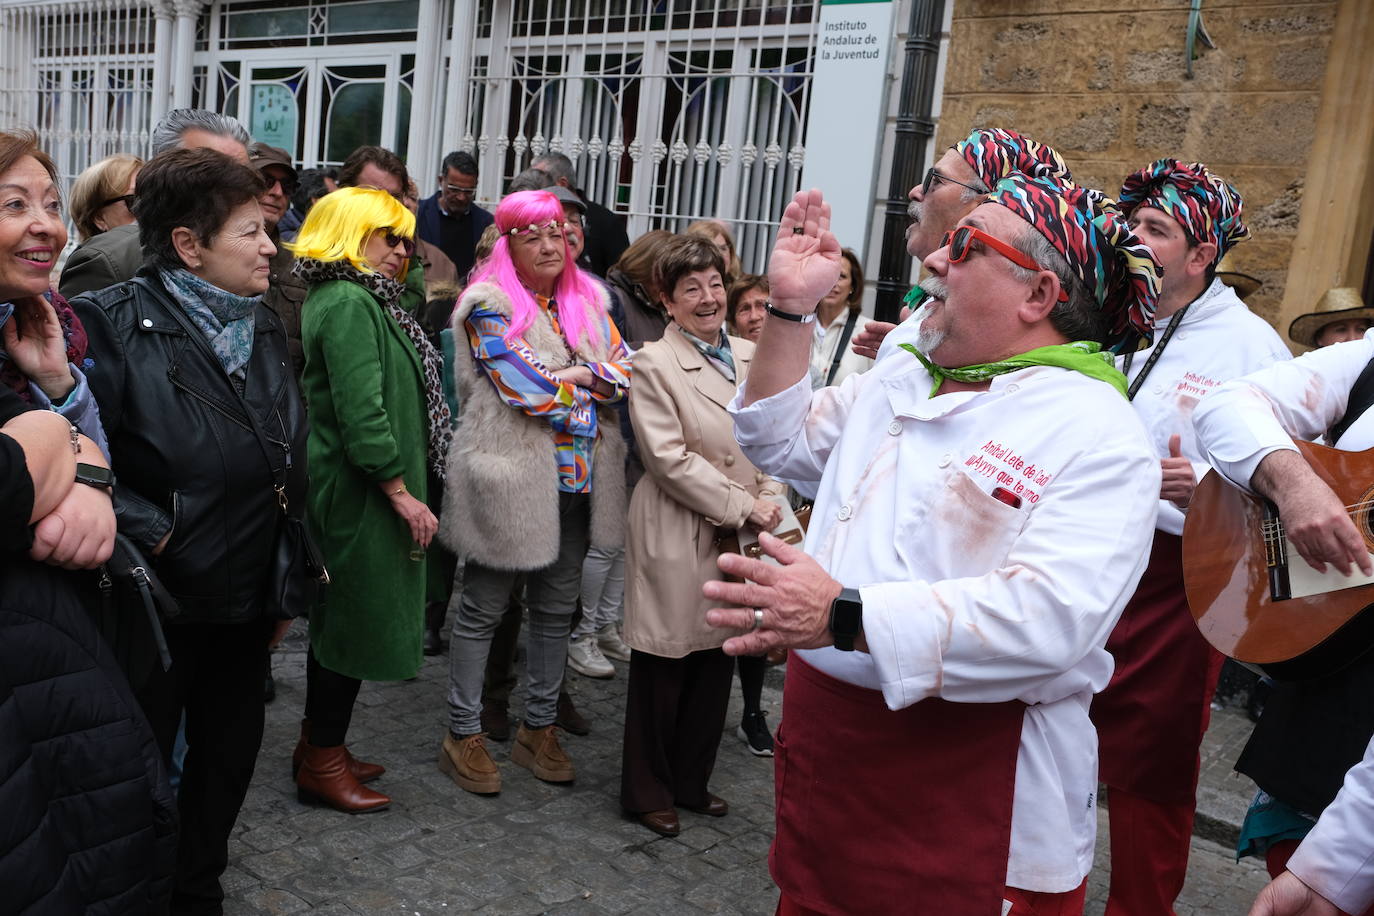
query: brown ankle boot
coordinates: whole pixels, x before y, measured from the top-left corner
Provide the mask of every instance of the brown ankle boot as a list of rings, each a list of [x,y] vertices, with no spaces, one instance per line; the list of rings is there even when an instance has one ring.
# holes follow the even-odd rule
[[[329,748],[322,748],[306,744],[301,767],[297,774],[298,799],[304,803],[319,803],[350,814],[370,812],[387,807],[391,801],[389,797],[362,786],[349,770],[346,750],[342,745]]]
[[[386,772],[385,768],[381,765],[359,760],[351,755],[345,747],[345,752],[352,775],[361,783],[367,783],[376,780]],[[309,719],[302,719],[300,736],[293,752],[291,773],[294,781],[300,768],[302,760],[309,738]]]
[[[551,725],[536,729],[530,729],[522,723],[517,731],[511,753],[511,762],[528,769],[539,779],[554,783],[571,783],[575,777],[573,764],[558,742],[557,736],[558,726]]]

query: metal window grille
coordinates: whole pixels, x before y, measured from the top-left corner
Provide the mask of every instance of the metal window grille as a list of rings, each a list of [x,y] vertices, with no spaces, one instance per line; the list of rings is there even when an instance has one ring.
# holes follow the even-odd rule
[[[580,185],[589,197],[628,217],[631,237],[655,228],[679,231],[695,219],[718,218],[732,226],[744,267],[757,270],[765,264],[773,223],[796,188],[805,156],[805,116],[812,76],[819,2],[786,0],[481,0],[475,17],[465,122],[455,132],[484,165],[482,197],[494,201],[510,178],[547,151],[562,152],[574,161]]]
[[[52,157],[64,181],[69,182],[90,164],[120,151],[147,156],[154,52],[154,20],[151,8],[145,3],[100,1],[61,6],[32,4],[3,7],[0,12],[3,23],[3,76],[0,80],[0,125],[36,129],[42,148]]]

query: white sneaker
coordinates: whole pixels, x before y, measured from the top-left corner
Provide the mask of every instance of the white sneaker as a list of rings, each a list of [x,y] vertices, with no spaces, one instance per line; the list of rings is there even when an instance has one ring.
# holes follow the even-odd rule
[[[589,635],[585,637],[570,639],[568,647],[568,665],[575,671],[585,676],[596,678],[609,678],[614,676],[616,670],[603,655],[597,645],[595,636]]]
[[[617,624],[612,623],[599,628],[596,632],[597,645],[604,657],[627,662],[631,661],[631,648],[622,640]]]

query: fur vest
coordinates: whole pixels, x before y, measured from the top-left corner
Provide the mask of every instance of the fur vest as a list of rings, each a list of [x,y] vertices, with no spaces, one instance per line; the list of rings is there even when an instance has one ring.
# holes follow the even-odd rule
[[[547,567],[557,558],[560,535],[558,472],[552,430],[548,423],[507,405],[469,348],[465,320],[477,306],[511,318],[512,304],[504,292],[492,283],[470,285],[452,314],[451,325],[457,343],[453,369],[460,408],[458,425],[448,457],[447,476],[439,532],[441,540],[461,558],[471,559],[489,568],[527,571]],[[612,551],[623,546],[627,506],[624,478],[625,448],[614,409],[598,404],[598,433],[592,463],[590,543]],[[601,344],[592,344],[584,338],[572,352],[547,315],[541,313],[522,337],[546,368],[555,371],[577,364],[609,361],[606,295],[602,290],[599,321],[604,330]]]

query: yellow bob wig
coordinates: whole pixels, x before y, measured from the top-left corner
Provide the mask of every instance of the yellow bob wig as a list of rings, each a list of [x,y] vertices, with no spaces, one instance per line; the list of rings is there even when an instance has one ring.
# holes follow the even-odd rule
[[[366,273],[374,272],[365,261],[364,250],[373,233],[379,230],[388,230],[407,239],[413,239],[415,234],[415,217],[406,207],[387,192],[372,188],[346,187],[325,195],[312,206],[294,242],[285,246],[298,257],[327,262],[346,260],[355,268]],[[410,264],[407,260],[396,279],[403,282]]]

